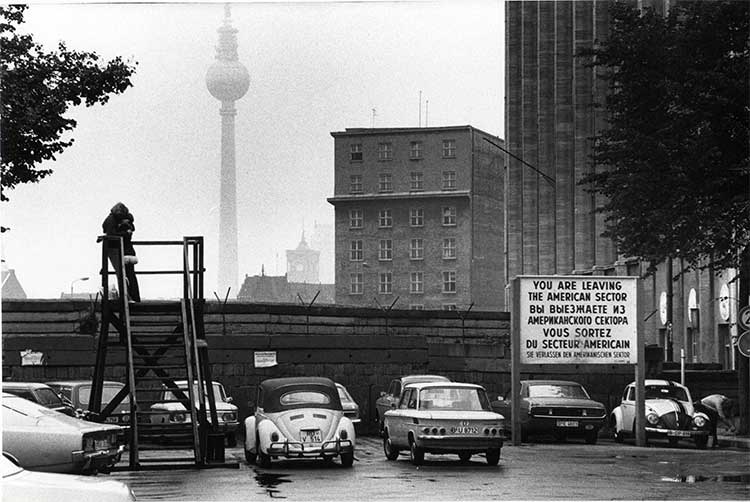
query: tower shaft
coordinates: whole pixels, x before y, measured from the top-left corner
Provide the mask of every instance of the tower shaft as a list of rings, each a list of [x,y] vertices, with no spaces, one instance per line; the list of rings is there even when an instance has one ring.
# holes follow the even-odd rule
[[[221,118],[221,161],[219,251],[218,284],[220,293],[225,294],[228,288],[237,291],[238,265],[237,210],[235,151],[235,122],[236,110],[233,101],[223,101],[220,112]]]

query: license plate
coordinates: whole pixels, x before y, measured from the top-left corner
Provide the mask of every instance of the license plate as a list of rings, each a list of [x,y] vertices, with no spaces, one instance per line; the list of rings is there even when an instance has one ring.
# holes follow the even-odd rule
[[[94,445],[96,450],[105,450],[109,449],[110,445],[108,441],[109,440],[103,439],[101,440],[95,440],[95,445]]]
[[[568,427],[577,428],[579,425],[578,421],[568,421],[558,420],[556,423],[557,427]]]
[[[476,427],[451,427],[450,432],[452,434],[478,434],[478,428]]]
[[[105,422],[108,423],[118,423],[118,417],[114,416],[110,416],[106,418]]]
[[[670,430],[667,434],[668,436],[677,437],[690,437],[691,435],[689,431],[674,430]]]
[[[318,443],[322,442],[322,439],[320,430],[300,430],[300,441],[303,443]]]

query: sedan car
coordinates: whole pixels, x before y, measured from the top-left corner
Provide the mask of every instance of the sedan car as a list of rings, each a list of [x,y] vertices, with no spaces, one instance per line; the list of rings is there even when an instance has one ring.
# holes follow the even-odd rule
[[[671,445],[676,445],[680,439],[692,439],[697,447],[702,449],[706,447],[711,426],[709,417],[705,414],[694,410],[692,398],[687,387],[673,381],[653,379],[645,379],[645,388],[646,438],[666,438]],[[610,416],[610,425],[614,432],[615,441],[622,442],[625,436],[635,437],[635,381],[624,388],[620,405],[613,410]]]
[[[19,465],[27,469],[39,471],[89,473],[108,470],[119,461],[124,447],[119,445],[117,437],[121,427],[85,421],[62,414],[11,394],[3,393],[2,406],[2,424],[3,452],[7,454]]]
[[[71,416],[76,416],[76,410],[69,404],[64,403],[58,394],[49,386],[41,383],[27,382],[2,382],[2,391],[13,394],[51,409],[65,414]]]
[[[356,424],[361,422],[359,406],[354,400],[344,385],[336,383],[343,410],[344,410],[344,415],[350,419],[352,423]]]
[[[381,393],[375,404],[376,410],[376,415],[375,419],[379,426],[379,430],[382,435],[383,429],[383,418],[385,413],[396,406],[399,401],[403,388],[407,385],[412,383],[427,382],[447,382],[451,380],[443,376],[435,375],[406,375],[392,380],[387,391]]]
[[[233,398],[227,395],[221,382],[213,381],[213,388],[218,420],[218,432],[223,433],[230,448],[236,446],[236,432],[239,427],[238,414],[238,407],[232,404]],[[160,396],[161,402],[151,405],[150,424],[168,424],[191,423],[191,416],[185,406],[173,392],[165,388]],[[187,394],[188,390],[187,380],[179,380],[174,382],[180,390]],[[193,386],[193,394],[198,395],[198,385],[194,381]],[[205,404],[208,411],[208,397]]]
[[[605,407],[602,403],[592,400],[583,386],[577,382],[557,380],[523,380],[521,384],[520,396],[521,434],[522,441],[527,442],[530,435],[552,434],[555,438],[562,441],[571,436],[583,437],[587,444],[596,444],[599,431],[606,421]],[[510,390],[505,396],[492,403],[493,409],[507,417],[511,417],[512,394]]]
[[[86,418],[90,416],[88,412],[92,385],[92,380],[76,380],[74,381],[58,381],[46,382],[46,384],[56,392],[64,402],[73,408],[79,417]],[[126,395],[122,401],[115,407],[113,411],[104,421],[107,423],[116,424],[122,426],[126,432],[129,427],[130,415],[130,403],[129,396]],[[125,384],[114,381],[104,381],[102,392],[102,409],[119,393]]]
[[[130,488],[120,481],[67,474],[38,472],[26,470],[14,463],[3,455],[0,459],[0,472],[2,472],[2,499],[9,502],[14,501],[55,502],[67,500],[74,500],[78,502],[129,502],[137,499]]]
[[[257,463],[263,467],[269,467],[274,458],[321,458],[327,460],[339,457],[343,467],[352,467],[355,447],[355,432],[353,422],[345,416],[337,388],[331,379],[319,377],[291,377],[265,380],[259,385],[255,413],[245,420],[245,455],[249,463]]]
[[[404,390],[397,407],[386,412],[384,416],[383,447],[387,460],[396,460],[401,450],[408,450],[413,465],[423,464],[425,453],[442,454],[457,454],[462,461],[468,461],[473,454],[484,453],[488,465],[497,465],[504,439],[503,432],[503,416],[493,412],[484,388],[474,384],[443,382],[409,384]]]

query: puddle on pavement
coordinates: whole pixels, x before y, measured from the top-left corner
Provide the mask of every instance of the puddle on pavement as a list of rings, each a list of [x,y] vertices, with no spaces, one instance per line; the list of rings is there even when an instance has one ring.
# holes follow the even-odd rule
[[[738,475],[717,475],[713,476],[691,475],[671,477],[662,477],[660,481],[682,483],[715,482],[724,483],[743,483],[750,484],[750,474],[742,474]]]
[[[286,478],[290,475],[255,471],[255,479],[259,486],[263,488],[268,496],[272,498],[287,498],[280,495],[281,491],[277,487],[283,483],[289,483],[292,481]]]

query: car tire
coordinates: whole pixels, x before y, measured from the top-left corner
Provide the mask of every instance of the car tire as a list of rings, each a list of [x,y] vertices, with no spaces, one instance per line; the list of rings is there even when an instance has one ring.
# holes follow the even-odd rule
[[[245,458],[248,464],[252,464],[251,465],[256,463],[256,454],[253,452],[249,450],[245,449]]]
[[[233,432],[229,434],[228,433],[226,437],[227,441],[227,447],[228,447],[232,448],[237,446],[237,441],[236,436]]]
[[[269,468],[271,465],[271,457],[268,455],[263,453],[262,451],[259,436],[256,439],[257,465],[264,468]]]
[[[696,436],[695,439],[695,444],[698,449],[706,449],[708,441],[708,437],[706,436]]]
[[[410,443],[410,459],[413,465],[418,466],[422,465],[424,461],[424,455],[425,453],[423,449],[417,446],[415,441],[413,439]]]
[[[597,443],[598,437],[598,432],[597,430],[593,430],[591,431],[586,431],[585,434],[584,439],[586,444],[588,444],[593,445]]]
[[[340,457],[341,465],[344,467],[349,468],[353,466],[354,456],[353,450],[352,452],[350,452],[342,453]]]
[[[613,438],[616,443],[622,443],[624,442],[624,438],[622,432],[617,430],[616,426],[613,434]]]
[[[498,449],[491,449],[487,450],[486,455],[486,461],[488,465],[495,466],[499,463],[500,455],[501,451],[498,447]]]
[[[458,455],[460,460],[463,462],[467,462],[471,459],[472,455],[472,453],[470,452],[460,452]]]
[[[387,433],[384,433],[383,440],[383,447],[384,453],[387,459],[388,460],[393,461],[397,460],[399,454],[399,450],[394,447]]]

